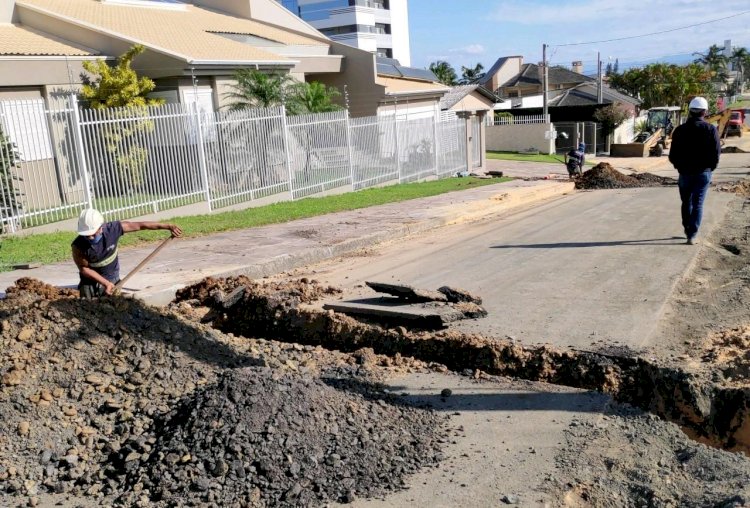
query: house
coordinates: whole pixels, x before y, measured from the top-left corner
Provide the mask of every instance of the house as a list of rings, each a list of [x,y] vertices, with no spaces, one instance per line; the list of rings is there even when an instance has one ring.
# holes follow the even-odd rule
[[[486,160],[486,118],[494,109],[496,105],[501,99],[481,85],[475,84],[454,87],[440,100],[440,107],[444,115],[454,115],[467,119],[467,152],[469,159],[468,167],[484,167]]]
[[[287,74],[300,81],[320,81],[337,87],[345,96],[353,116],[376,115],[381,107],[388,107],[399,98],[423,108],[427,102],[436,110],[439,99],[448,89],[436,83],[434,76],[393,76],[379,73],[375,54],[332,41],[273,0],[196,0],[180,2],[172,0],[6,0],[0,11],[0,100],[18,98],[42,98],[48,103],[64,98],[80,86],[83,74],[82,61],[97,58],[112,60],[136,44],[144,45],[145,51],[132,65],[138,73],[152,78],[157,86],[155,94],[168,102],[195,103],[208,110],[227,105],[226,93],[235,82],[232,75],[244,67]]]
[[[500,57],[485,75],[480,84],[495,92],[502,98],[518,98],[542,94],[543,90],[543,66],[535,64],[524,64],[522,56]],[[548,91],[564,90],[583,83],[596,81],[595,79],[561,66],[551,66],[548,71]]]

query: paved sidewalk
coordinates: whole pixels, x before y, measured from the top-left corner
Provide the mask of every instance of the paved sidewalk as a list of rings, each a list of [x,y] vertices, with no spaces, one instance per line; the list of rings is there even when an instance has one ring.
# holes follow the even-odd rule
[[[436,196],[298,220],[291,222],[184,240],[174,242],[161,252],[140,272],[127,282],[125,288],[151,304],[159,305],[169,303],[177,289],[208,276],[224,276],[244,274],[256,278],[281,272],[341,255],[386,241],[446,225],[475,220],[574,191],[571,182],[516,181]],[[31,269],[0,273],[0,289],[5,289],[20,277],[33,277],[53,285],[75,287],[79,275],[72,261]],[[121,272],[123,277],[154,249],[153,245],[143,248],[124,249],[121,253]]]

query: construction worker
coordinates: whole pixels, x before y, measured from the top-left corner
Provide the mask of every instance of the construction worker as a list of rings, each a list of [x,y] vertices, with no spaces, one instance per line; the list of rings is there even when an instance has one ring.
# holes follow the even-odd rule
[[[572,149],[565,155],[565,165],[571,178],[577,175],[581,175],[583,171],[583,166],[585,162],[585,145],[582,141],[578,146],[578,150]]]
[[[179,237],[182,233],[181,229],[175,225],[155,222],[145,222],[119,221],[105,222],[101,213],[94,209],[86,209],[80,215],[77,228],[78,236],[72,243],[72,256],[80,274],[80,282],[78,287],[81,298],[90,298],[113,294],[116,284],[120,279],[118,249],[119,238],[125,233],[143,230],[170,230],[172,237]]]
[[[678,184],[681,200],[681,215],[683,228],[689,245],[696,243],[696,238],[702,219],[704,201],[712,178],[712,173],[718,165],[721,151],[720,140],[717,128],[703,119],[708,110],[708,101],[702,97],[696,97],[689,103],[689,116],[685,123],[675,128],[669,153],[669,159],[679,174]]]

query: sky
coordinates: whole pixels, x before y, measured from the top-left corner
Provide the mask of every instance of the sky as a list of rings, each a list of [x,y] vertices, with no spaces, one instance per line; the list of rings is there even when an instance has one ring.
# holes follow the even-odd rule
[[[487,70],[501,56],[522,55],[525,63],[536,63],[542,60],[542,44],[549,44],[548,57],[551,64],[570,67],[573,60],[583,60],[585,74],[596,74],[597,51],[601,53],[602,65],[619,60],[620,69],[657,62],[687,63],[693,60],[692,52],[704,52],[712,43],[723,47],[725,39],[731,39],[732,45],[750,48],[750,0],[435,0],[408,0],[412,66],[422,68],[437,60],[447,60],[461,75],[461,66],[473,66],[480,62]],[[568,46],[563,45],[635,36],[684,27],[697,24],[702,25],[651,36],[645,36],[627,40]],[[710,23],[705,22],[726,17],[730,18]]]

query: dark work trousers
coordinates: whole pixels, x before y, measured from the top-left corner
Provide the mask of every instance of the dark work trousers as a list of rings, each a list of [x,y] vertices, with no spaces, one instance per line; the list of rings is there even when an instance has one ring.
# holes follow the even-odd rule
[[[712,170],[707,170],[696,174],[679,174],[678,185],[682,203],[681,210],[682,222],[685,234],[688,239],[692,239],[697,235],[702,219],[704,202],[712,176]]]

